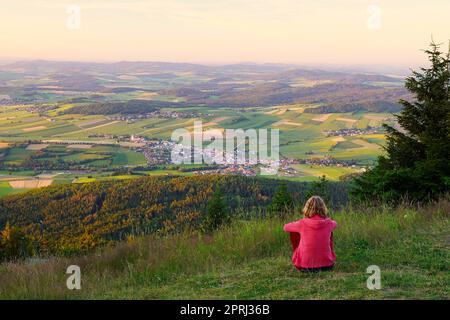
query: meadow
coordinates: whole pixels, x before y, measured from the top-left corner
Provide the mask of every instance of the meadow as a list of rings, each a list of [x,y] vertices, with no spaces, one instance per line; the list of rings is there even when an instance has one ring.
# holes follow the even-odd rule
[[[148,138],[156,138],[169,139],[173,130],[192,126],[195,120],[201,120],[211,128],[249,129],[270,128],[281,129],[281,137],[282,153],[289,157],[305,158],[305,151],[313,151],[320,155],[328,153],[344,158],[338,150],[329,150],[339,141],[335,141],[335,137],[327,137],[323,132],[348,128],[358,128],[363,129],[369,126],[375,127],[388,120],[393,115],[385,113],[376,114],[360,112],[352,113],[321,114],[303,113],[304,109],[315,107],[312,105],[293,105],[276,107],[240,109],[199,107],[193,108],[183,108],[182,112],[195,112],[207,114],[201,118],[179,119],[161,118],[141,119],[133,121],[108,120],[106,116],[100,115],[91,115],[69,114],[59,115],[54,109],[46,114],[36,114],[25,111],[23,107],[8,107],[0,113],[0,140],[4,143],[25,140],[74,140],[111,142],[115,140],[106,138],[102,139],[94,138],[93,135],[120,135],[131,134],[144,136]],[[382,136],[358,135],[344,138],[350,142],[356,140],[358,152],[363,157],[373,157],[376,152],[378,144],[383,142]],[[172,107],[162,111],[176,111]],[[63,105],[58,110],[65,110],[67,106]],[[369,144],[364,144],[361,139]],[[349,148],[342,148],[344,151]]]
[[[56,258],[34,259],[26,262],[6,263],[0,266],[0,298],[5,299],[449,299],[449,225],[450,202],[447,198],[426,206],[403,205],[393,209],[384,205],[361,207],[345,207],[330,214],[339,223],[334,235],[337,262],[334,271],[313,274],[299,273],[290,262],[291,251],[288,236],[282,229],[283,223],[300,218],[297,213],[284,217],[277,216],[235,221],[210,235],[187,233],[162,237],[155,236],[133,237],[115,246],[103,248],[92,254],[70,258]],[[67,290],[65,269],[70,265],[77,265],[81,267],[82,281],[82,290]],[[369,290],[365,284],[369,275],[366,270],[369,265],[378,265],[381,271],[381,290]]]
[[[0,162],[3,167],[15,167],[19,168],[25,164],[44,169],[45,173],[59,175],[53,179],[52,184],[92,181],[115,178],[104,171],[112,171],[122,167],[134,167],[146,165],[146,159],[142,153],[119,143],[111,136],[130,135],[142,136],[151,139],[170,139],[173,130],[180,128],[192,129],[194,121],[203,120],[204,129],[222,128],[237,129],[250,129],[271,128],[280,130],[280,154],[282,158],[300,159],[319,158],[331,156],[340,161],[353,161],[359,165],[355,168],[341,166],[293,165],[297,172],[295,177],[279,174],[276,178],[300,181],[314,181],[323,176],[330,180],[339,180],[341,176],[359,172],[362,166],[372,165],[380,153],[384,138],[383,134],[360,134],[345,136],[327,136],[326,131],[356,128],[377,127],[383,122],[389,122],[393,115],[386,113],[372,113],[364,112],[321,114],[305,113],[305,109],[318,107],[311,104],[285,105],[270,107],[258,107],[242,109],[229,108],[187,107],[181,111],[201,115],[197,117],[179,119],[175,118],[161,118],[137,119],[132,121],[122,120],[110,120],[104,115],[87,115],[66,113],[77,104],[58,104],[58,108],[43,112],[37,113],[24,106],[15,106],[3,107],[0,116]],[[10,184],[22,170],[9,172],[10,180],[3,175],[0,186],[0,196],[26,191],[33,187],[30,181],[19,188]],[[184,175],[185,173],[170,168],[147,171],[148,175]],[[90,169],[89,175],[75,176],[61,172],[68,169]],[[162,108],[163,112],[181,112],[176,108]],[[70,144],[82,140],[84,145]],[[41,173],[43,169],[38,169],[34,178]]]
[[[65,91],[56,90],[53,86],[43,87],[34,97],[39,103],[2,106],[0,110],[0,169],[10,171],[0,179],[0,196],[22,192],[45,184],[38,181],[40,174],[55,175],[50,184],[90,182],[98,180],[113,179],[112,173],[123,168],[130,168],[129,172],[121,178],[135,178],[133,168],[146,165],[147,161],[142,151],[124,142],[118,144],[117,137],[133,135],[153,139],[169,140],[173,131],[180,128],[193,129],[194,121],[202,121],[205,129],[280,129],[280,157],[299,160],[333,158],[337,161],[352,163],[356,166],[305,164],[296,164],[291,167],[298,171],[293,175],[280,172],[275,178],[299,181],[314,181],[323,176],[330,180],[339,180],[343,176],[360,172],[375,163],[385,141],[383,133],[371,133],[367,128],[380,127],[382,123],[394,124],[392,113],[357,110],[351,112],[321,113],[315,111],[327,105],[312,102],[280,104],[263,102],[259,107],[258,99],[266,90],[253,92],[251,88],[263,85],[268,80],[254,79],[245,71],[234,70],[237,74],[234,81],[217,79],[221,95],[212,95],[206,100],[219,104],[214,106],[203,103],[176,105],[183,102],[196,101],[198,92],[169,89],[178,86],[198,86],[212,80],[211,76],[193,66],[182,66],[195,69],[188,72],[173,71],[173,77],[164,78],[127,71],[123,73],[101,73],[97,82],[106,88],[101,92],[72,91],[74,83],[68,81]],[[183,114],[186,116],[139,118],[119,118],[93,111],[94,106],[85,101],[97,101],[108,112],[107,103],[123,103],[125,109],[127,101],[141,101],[140,107],[145,108],[145,101],[151,103],[155,100],[172,105],[157,107],[163,113]],[[332,91],[342,75],[338,74],[328,74],[323,78],[317,78],[315,73],[301,72],[302,76],[288,72],[286,77],[282,77],[275,82],[286,83],[288,90],[302,90],[315,96],[317,90],[329,86]],[[385,94],[398,84],[398,80],[377,83],[371,76],[352,75],[354,82]],[[19,87],[45,83],[49,77],[31,72],[29,80],[18,81],[10,69],[6,84]],[[145,171],[149,175],[183,175],[187,173],[168,167]],[[237,107],[233,99],[249,89],[243,97],[251,96],[257,99],[244,107]],[[32,169],[36,171],[21,183],[15,182],[20,173]],[[343,104],[357,96],[353,91],[339,93],[347,98],[339,103]],[[22,90],[10,92],[11,99],[24,98]],[[88,174],[69,174],[67,170],[89,170]],[[72,108],[84,110],[86,114],[71,112]],[[347,133],[339,134],[341,130],[358,130]],[[228,86],[237,88],[228,93]],[[185,98],[186,92],[195,96]],[[265,85],[272,86],[273,82],[268,81]],[[171,66],[154,66],[158,69]],[[281,74],[272,74],[276,79]]]

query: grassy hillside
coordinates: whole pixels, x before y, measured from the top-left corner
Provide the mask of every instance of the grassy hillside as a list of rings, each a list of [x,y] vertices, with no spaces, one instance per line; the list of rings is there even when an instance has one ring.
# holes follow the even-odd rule
[[[335,271],[330,273],[304,274],[295,270],[290,261],[291,251],[287,236],[282,230],[282,224],[299,216],[244,221],[238,221],[210,236],[203,236],[184,234],[162,237],[150,236],[139,238],[131,238],[120,244],[87,256],[63,259],[53,258],[42,263],[11,263],[0,266],[0,298],[81,299],[86,298],[105,299],[180,299],[184,298],[201,299],[209,298],[228,299],[338,299],[396,298],[450,299],[448,266],[450,262],[449,247],[450,231],[449,224],[450,200],[444,200],[426,207],[400,207],[394,210],[381,206],[365,209],[348,209],[331,213],[338,224],[335,234],[335,247],[338,258]],[[66,288],[66,268],[73,264],[80,265],[82,274],[82,290],[72,292]],[[381,290],[371,291],[366,288],[366,268],[370,265],[378,265],[381,269]]]

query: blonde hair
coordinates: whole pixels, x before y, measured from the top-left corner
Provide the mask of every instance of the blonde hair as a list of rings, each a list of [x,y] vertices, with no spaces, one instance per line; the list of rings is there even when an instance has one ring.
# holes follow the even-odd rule
[[[315,215],[319,215],[324,218],[329,216],[328,215],[328,210],[323,199],[321,197],[317,196],[311,196],[307,201],[303,209],[303,213],[305,217],[310,218]]]

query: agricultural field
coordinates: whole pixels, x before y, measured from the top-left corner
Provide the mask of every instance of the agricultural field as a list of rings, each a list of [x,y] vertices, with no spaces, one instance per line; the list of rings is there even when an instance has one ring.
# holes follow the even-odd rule
[[[0,197],[8,195],[15,194],[23,192],[28,191],[28,189],[15,189],[10,185],[8,181],[0,181]]]
[[[268,128],[279,129],[281,133],[281,153],[288,157],[304,157],[305,152],[311,151],[321,155],[331,154],[343,158],[353,157],[355,152],[344,152],[349,149],[357,149],[358,156],[364,159],[375,158],[379,144],[383,143],[383,135],[360,135],[343,138],[348,142],[356,141],[356,145],[351,148],[345,148],[340,140],[335,137],[327,137],[325,131],[356,128],[362,129],[368,126],[377,127],[393,116],[387,113],[375,114],[357,113],[321,114],[303,113],[304,107],[297,106],[291,107],[282,106],[274,108],[262,108],[246,110],[196,108],[195,112],[202,111],[208,116],[202,118],[176,119],[156,118],[131,121],[108,120],[106,116],[99,115],[91,116],[75,114],[55,116],[29,114],[18,107],[12,107],[2,112],[0,132],[1,147],[11,142],[24,140],[81,141],[91,141],[95,143],[114,143],[114,139],[103,138],[99,139],[94,136],[107,135],[128,135],[132,134],[150,138],[170,139],[173,130],[180,128],[186,128],[191,129],[195,120],[202,120],[204,129],[216,128],[243,129],[251,129]],[[192,112],[193,108],[182,111]],[[34,149],[30,146],[28,150]],[[60,108],[65,109],[65,105]]]
[[[243,109],[196,107],[184,108],[183,112],[196,113],[197,117],[177,119],[156,117],[147,119],[125,120],[112,120],[104,115],[87,115],[66,113],[73,105],[62,105],[57,109],[38,114],[27,111],[27,107],[19,106],[3,107],[0,119],[0,163],[4,166],[19,168],[26,163],[41,165],[49,170],[61,170],[70,168],[95,170],[89,176],[69,179],[59,175],[57,179],[43,182],[12,182],[2,181],[0,188],[0,196],[56,183],[74,183],[89,182],[104,178],[96,171],[106,171],[124,167],[133,167],[146,165],[146,160],[142,152],[118,143],[112,136],[129,135],[141,136],[150,139],[158,139],[169,140],[174,129],[182,128],[193,130],[194,121],[202,121],[203,130],[214,129],[280,129],[280,152],[282,158],[305,159],[332,157],[340,161],[354,161],[360,166],[372,165],[380,153],[385,138],[382,133],[364,133],[364,127],[379,127],[382,123],[391,121],[392,113],[367,113],[363,112],[318,114],[303,112],[316,105],[283,105],[275,107],[262,107]],[[297,164],[292,167],[297,171],[296,177],[289,177],[281,174],[277,177],[300,181],[312,181],[324,175],[331,180],[337,180],[343,175],[359,172],[360,169],[348,167],[308,165]],[[146,172],[150,175],[175,175],[186,174],[174,169],[160,169]],[[356,133],[340,135],[328,135],[329,132],[343,130],[362,129]],[[165,108],[164,112],[181,111],[173,108]],[[133,178],[133,175],[126,175],[121,178]]]
[[[15,167],[19,168],[29,162],[38,167],[45,165],[48,169],[57,168],[64,168],[70,166],[77,166],[81,168],[114,168],[124,166],[136,166],[146,164],[145,158],[142,153],[124,148],[118,145],[89,145],[89,148],[62,144],[50,144],[37,148],[37,144],[18,143],[14,143],[7,149],[3,149],[1,161],[4,166]]]

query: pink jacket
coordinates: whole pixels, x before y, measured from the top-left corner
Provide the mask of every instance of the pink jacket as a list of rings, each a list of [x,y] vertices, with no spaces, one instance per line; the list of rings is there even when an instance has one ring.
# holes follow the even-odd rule
[[[292,258],[294,265],[298,268],[314,268],[325,267],[333,265],[336,259],[336,258],[333,248],[332,233],[338,224],[335,221],[328,218],[323,218],[318,215],[316,215],[310,218],[304,218],[294,222],[289,223],[284,226],[284,231],[292,233],[296,233],[300,234],[300,244],[294,250]]]

